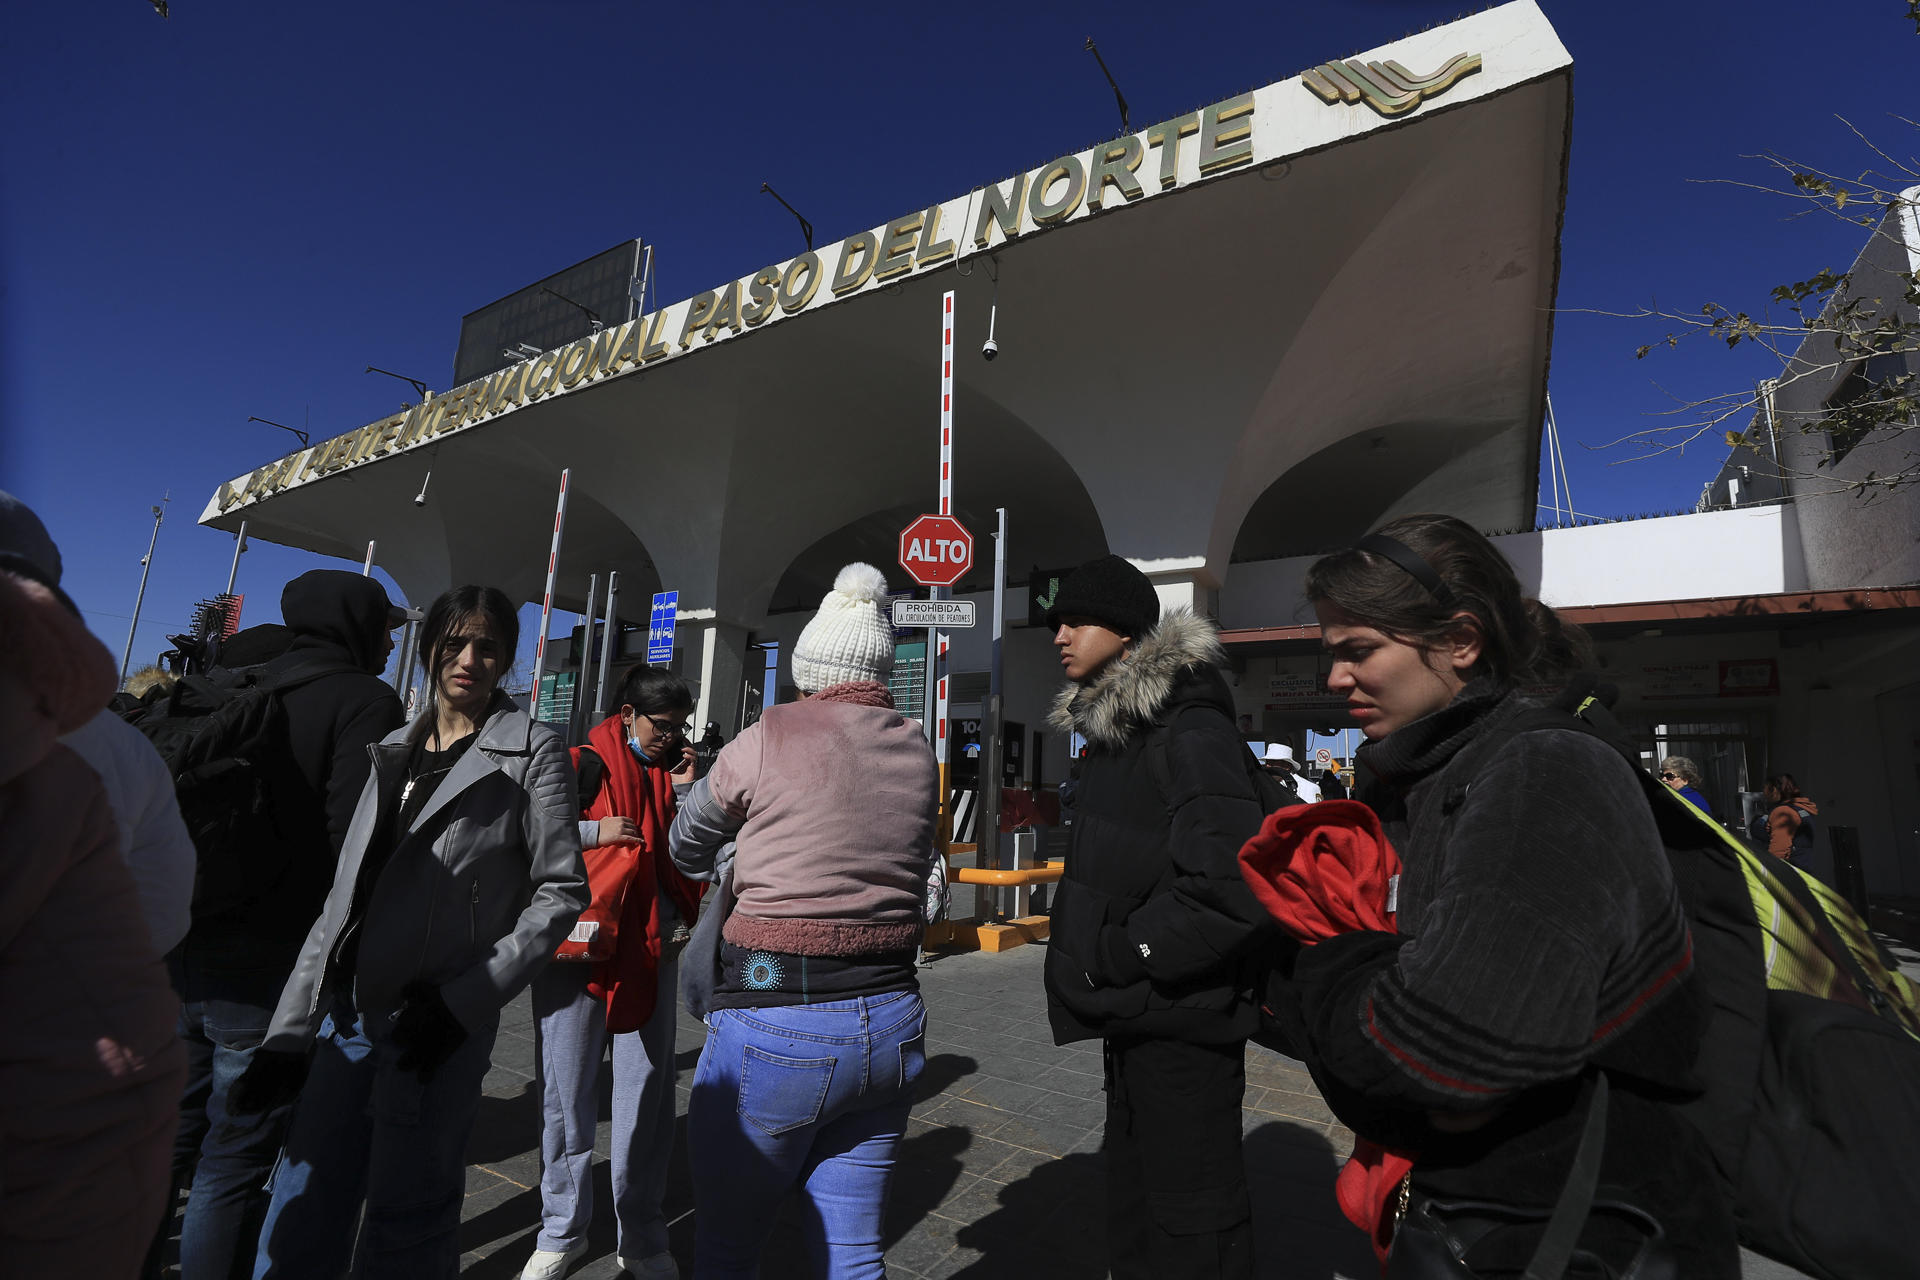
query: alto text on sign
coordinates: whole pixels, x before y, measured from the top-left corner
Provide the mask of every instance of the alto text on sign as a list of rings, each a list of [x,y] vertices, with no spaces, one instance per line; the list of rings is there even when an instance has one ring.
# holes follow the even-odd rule
[[[891,618],[894,627],[913,627],[970,628],[976,625],[975,601],[939,601],[898,598],[892,601]]]
[[[902,532],[900,539],[900,562],[916,583],[932,587],[948,587],[959,581],[972,566],[973,544],[971,535],[959,521],[951,517],[930,514],[919,517]]]

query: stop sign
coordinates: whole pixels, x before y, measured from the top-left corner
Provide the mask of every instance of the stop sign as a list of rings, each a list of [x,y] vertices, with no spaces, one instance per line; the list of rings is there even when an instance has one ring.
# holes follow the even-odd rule
[[[959,521],[950,517],[929,514],[919,517],[903,530],[900,539],[899,561],[916,583],[931,587],[948,587],[960,580],[972,565],[973,548],[971,535]]]

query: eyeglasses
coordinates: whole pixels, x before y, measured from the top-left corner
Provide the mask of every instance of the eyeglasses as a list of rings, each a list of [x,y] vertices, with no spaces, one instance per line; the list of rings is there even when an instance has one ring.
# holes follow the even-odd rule
[[[1664,781],[1672,781],[1678,779],[1679,775],[1669,771],[1662,771],[1658,776]]]
[[[685,736],[692,726],[689,721],[672,722],[650,715],[643,716],[649,722],[657,733],[668,737]]]

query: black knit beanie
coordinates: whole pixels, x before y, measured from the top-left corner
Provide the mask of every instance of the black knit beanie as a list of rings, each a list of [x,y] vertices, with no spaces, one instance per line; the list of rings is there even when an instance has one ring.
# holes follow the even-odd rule
[[[1047,615],[1048,628],[1057,629],[1063,616],[1090,617],[1124,636],[1139,639],[1152,630],[1160,618],[1160,601],[1147,576],[1129,561],[1115,554],[1085,562],[1066,576]]]

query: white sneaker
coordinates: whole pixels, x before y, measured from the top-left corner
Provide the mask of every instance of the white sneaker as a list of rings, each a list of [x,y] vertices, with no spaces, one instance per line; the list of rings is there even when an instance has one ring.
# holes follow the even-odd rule
[[[561,1280],[576,1262],[583,1257],[587,1249],[587,1241],[582,1240],[566,1251],[536,1250],[530,1257],[521,1274],[520,1280]]]
[[[646,1258],[636,1260],[616,1255],[617,1264],[631,1276],[640,1277],[644,1280],[679,1280],[679,1271],[676,1262],[670,1253],[662,1252]]]

